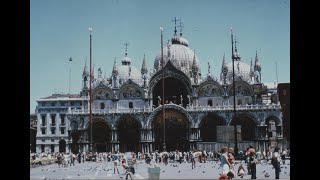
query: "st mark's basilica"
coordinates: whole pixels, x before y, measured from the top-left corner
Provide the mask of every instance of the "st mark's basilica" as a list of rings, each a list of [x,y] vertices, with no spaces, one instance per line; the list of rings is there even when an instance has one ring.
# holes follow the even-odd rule
[[[195,51],[191,49],[188,40],[182,35],[182,31],[178,34],[175,28],[170,42],[163,45],[164,71],[164,104],[165,124],[162,118],[162,60],[161,52],[155,56],[153,67],[149,69],[145,55],[142,61],[142,65],[139,70],[131,65],[132,61],[128,52],[127,48],[121,61],[114,59],[111,78],[104,76],[101,68],[93,72],[92,83],[92,124],[90,120],[90,74],[88,62],[85,63],[82,75],[82,88],[80,94],[55,94],[38,100],[37,113],[37,119],[36,152],[74,152],[74,153],[93,150],[99,152],[120,151],[151,152],[155,150],[163,151],[163,144],[164,138],[167,152],[178,149],[185,151],[195,148],[210,151],[219,151],[222,146],[234,146],[235,138],[240,151],[245,149],[251,144],[262,151],[272,146],[279,146],[284,148],[286,144],[283,137],[283,125],[281,108],[274,91],[266,102],[263,97],[271,91],[261,81],[263,69],[259,61],[259,56],[254,44],[253,53],[254,59],[248,64],[242,59],[237,49],[237,44],[232,40],[234,64],[234,74],[235,78],[233,84],[233,69],[231,55],[221,56],[221,70],[219,78],[212,76],[210,62],[201,62],[209,65],[205,73],[200,68],[200,62]],[[234,102],[236,106],[236,113],[234,113]]]

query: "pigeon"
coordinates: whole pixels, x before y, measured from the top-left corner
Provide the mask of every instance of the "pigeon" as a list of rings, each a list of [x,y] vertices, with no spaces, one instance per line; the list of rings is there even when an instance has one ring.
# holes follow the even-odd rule
[[[265,169],[264,171],[261,172],[264,173],[265,173]]]
[[[180,171],[177,172],[180,173]]]
[[[161,172],[166,172],[164,170]]]
[[[267,173],[265,175],[265,177],[269,178],[267,177],[271,176]]]
[[[202,171],[202,173],[205,173],[205,171]]]

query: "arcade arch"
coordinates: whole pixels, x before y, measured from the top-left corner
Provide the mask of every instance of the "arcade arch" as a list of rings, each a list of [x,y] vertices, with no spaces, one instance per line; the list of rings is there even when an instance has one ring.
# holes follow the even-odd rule
[[[256,136],[255,135],[256,125],[257,125],[255,121],[252,117],[247,114],[238,114],[235,119],[234,116],[230,123],[230,125],[241,125],[241,141],[254,141]]]
[[[104,119],[99,118],[97,119],[93,119],[92,126],[92,145],[95,152],[110,152],[111,150],[111,128]],[[88,131],[88,137],[91,138],[91,128],[89,124]]]
[[[162,117],[162,113],[159,112],[154,118],[152,124],[152,128],[154,132],[155,140],[155,149],[162,151],[163,149],[164,129],[163,129],[165,124],[165,131],[166,150],[169,151],[174,151],[178,149],[178,150],[187,151],[189,150],[189,142],[188,133],[190,125],[188,119],[183,113],[173,109],[166,109],[165,114],[165,123],[164,125],[163,122]]]
[[[117,126],[119,134],[119,139],[120,145],[119,147],[121,152],[126,152],[131,151],[135,152],[140,151],[141,147],[140,146],[140,139],[141,139],[140,135],[140,131],[142,127],[138,120],[131,116],[124,116],[120,118],[117,125]]]
[[[199,125],[200,129],[200,136],[203,142],[216,142],[217,140],[217,126],[220,126],[225,125],[223,118],[214,113],[209,113],[208,115],[204,117],[201,121],[201,124]]]

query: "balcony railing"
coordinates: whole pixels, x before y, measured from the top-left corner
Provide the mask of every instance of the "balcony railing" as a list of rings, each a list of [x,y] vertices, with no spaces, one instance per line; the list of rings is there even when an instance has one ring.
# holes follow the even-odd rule
[[[101,114],[120,113],[148,113],[152,112],[155,108],[118,108],[116,109],[92,109],[92,113],[95,114]],[[233,110],[233,105],[228,105],[230,106],[187,106],[186,109],[188,112],[207,111],[205,112],[216,111],[228,111]],[[276,105],[246,105],[236,106],[236,110],[269,110],[278,110],[282,106],[274,104]],[[69,108],[68,113],[71,114],[77,115],[78,114],[87,114],[91,113],[89,109],[75,109]]]
[[[233,105],[228,105],[230,106],[189,106],[186,108],[188,112],[189,111],[193,112],[196,111],[215,111],[220,110],[218,111],[225,110],[233,110]],[[258,110],[275,109],[280,109],[280,105],[273,104],[275,105],[238,105],[236,106],[236,110]]]

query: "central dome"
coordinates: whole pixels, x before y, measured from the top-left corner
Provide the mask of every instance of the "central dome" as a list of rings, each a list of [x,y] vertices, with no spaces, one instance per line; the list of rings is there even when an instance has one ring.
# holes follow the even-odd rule
[[[172,44],[169,45],[163,49],[164,63],[166,64],[168,61],[168,55],[170,55],[170,60],[172,63],[176,68],[181,70],[186,73],[191,71],[194,57],[195,57],[196,66],[198,66],[200,72],[200,67],[198,58],[197,57],[192,49],[188,47],[189,43],[188,42],[185,38],[174,36],[172,39]],[[154,63],[154,69],[158,69],[160,67],[161,69],[161,51],[156,57]],[[169,54],[168,51],[168,46],[169,48]]]
[[[236,81],[239,77],[240,78],[250,83],[251,82],[250,73],[250,65],[247,64],[240,61],[236,61],[234,63],[235,79]],[[230,82],[232,82],[233,75],[232,70],[233,72],[232,66],[232,62],[228,63],[225,65],[228,67],[228,71],[227,78],[229,81]]]
[[[117,67],[118,73],[118,77],[120,82],[122,82],[122,84],[126,82],[130,79],[134,82],[140,85],[143,83],[140,72],[134,67],[130,65],[121,65]]]

